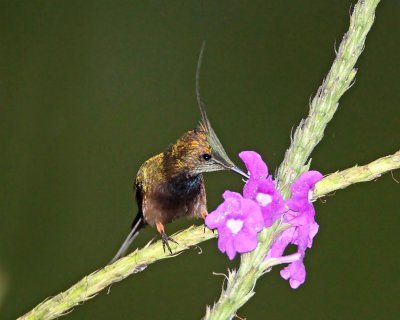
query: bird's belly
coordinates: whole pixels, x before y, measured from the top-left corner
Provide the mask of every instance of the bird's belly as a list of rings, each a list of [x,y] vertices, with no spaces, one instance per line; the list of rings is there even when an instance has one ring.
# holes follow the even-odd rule
[[[194,197],[182,198],[170,197],[172,198],[163,197],[161,200],[159,196],[149,197],[146,202],[143,212],[144,217],[146,221],[149,225],[154,226],[158,222],[165,224],[169,223],[173,221],[182,217],[201,217],[203,212],[206,211],[206,206],[203,202],[199,194]]]
[[[206,210],[206,198],[204,192],[204,187],[203,180],[201,175],[193,176],[181,175],[173,178],[149,190],[144,196],[142,209],[144,217],[147,223],[151,225],[158,223],[166,224],[171,222],[176,219],[183,217],[200,217]]]

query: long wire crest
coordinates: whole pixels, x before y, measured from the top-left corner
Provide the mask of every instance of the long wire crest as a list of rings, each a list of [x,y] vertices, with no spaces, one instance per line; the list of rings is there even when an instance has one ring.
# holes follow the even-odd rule
[[[197,65],[196,74],[196,92],[197,100],[201,115],[202,119],[201,122],[201,126],[206,133],[208,141],[214,152],[214,153],[219,155],[219,157],[225,160],[225,162],[233,164],[226,153],[221,143],[215,133],[208,119],[205,109],[204,104],[201,99],[200,90],[200,86],[199,82],[201,65],[205,49],[206,41],[203,41],[200,52]]]
[[[210,133],[210,128],[211,128],[205,109],[204,104],[201,99],[200,90],[200,82],[199,84],[200,73],[202,62],[206,44],[206,43],[205,39],[202,43],[202,44],[198,59],[196,71],[196,93],[197,101],[200,111],[202,119],[201,123],[204,128],[206,132]]]

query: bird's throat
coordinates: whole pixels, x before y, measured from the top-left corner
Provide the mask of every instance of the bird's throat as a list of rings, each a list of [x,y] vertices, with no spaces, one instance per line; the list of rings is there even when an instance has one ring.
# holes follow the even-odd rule
[[[185,173],[181,173],[172,178],[168,182],[168,188],[171,194],[172,195],[178,198],[185,198],[189,200],[191,198],[195,198],[198,194],[200,192],[200,188],[203,180],[201,174],[195,175],[189,175]]]

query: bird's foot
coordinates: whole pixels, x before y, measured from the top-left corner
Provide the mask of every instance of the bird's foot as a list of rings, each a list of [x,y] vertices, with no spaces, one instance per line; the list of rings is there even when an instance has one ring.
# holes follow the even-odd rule
[[[164,253],[165,251],[165,247],[167,247],[170,253],[171,255],[172,253],[172,251],[169,245],[169,241],[173,242],[173,243],[177,244],[179,243],[172,238],[168,236],[165,232],[162,232],[160,233],[161,235],[163,247]]]
[[[201,211],[201,216],[204,220],[203,229],[204,234],[206,230],[207,225],[206,227],[205,220],[208,214],[207,211],[203,211],[202,213]]]
[[[205,233],[206,232],[206,228],[210,229],[214,235],[215,233],[215,229],[208,228],[205,223],[204,221],[203,228],[203,232]]]
[[[208,214],[206,211],[203,211],[201,214],[201,216],[204,220],[203,229],[204,234],[206,230],[207,225],[206,227],[205,220]],[[214,233],[215,233],[215,229],[209,229]]]
[[[165,253],[165,248],[166,246],[171,254],[172,254],[172,251],[169,245],[169,241],[170,241],[177,244],[179,243],[175,241],[175,240],[168,236],[165,232],[163,223],[159,222],[156,222],[156,227],[161,236],[162,239],[163,249]]]

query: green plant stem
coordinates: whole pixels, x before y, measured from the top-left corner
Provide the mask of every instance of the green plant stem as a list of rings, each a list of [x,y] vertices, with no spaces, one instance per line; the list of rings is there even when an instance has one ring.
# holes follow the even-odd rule
[[[174,253],[174,256],[164,252],[162,246],[161,241],[148,245],[142,249],[138,250],[123,258],[85,277],[67,290],[51,298],[44,301],[19,319],[52,319],[57,318],[65,314],[70,309],[95,296],[102,290],[117,282],[121,281],[130,275],[136,273],[143,271],[147,266],[159,260],[175,257],[183,251],[195,246],[199,243],[217,236],[207,228],[205,231],[203,226],[197,227],[192,226],[172,236],[180,244],[178,245],[171,243],[171,247]]]
[[[374,22],[375,10],[380,0],[359,0],[355,6],[351,16],[349,29],[343,38],[335,59],[329,72],[311,103],[308,117],[300,122],[296,130],[290,146],[285,155],[284,160],[278,170],[277,179],[278,187],[285,199],[290,196],[290,186],[300,174],[308,169],[310,164],[306,164],[312,151],[321,140],[325,129],[337,109],[339,99],[351,86],[356,74],[354,66],[364,47],[366,36]],[[233,318],[239,308],[247,302],[253,295],[257,279],[265,272],[263,263],[271,242],[271,238],[261,239],[258,245],[266,250],[260,254],[258,249],[242,257],[240,267],[236,273],[231,273],[226,286],[219,299],[212,308],[207,308],[204,320],[218,319],[223,320]],[[236,289],[227,291],[230,288]]]
[[[363,166],[358,166],[334,173],[327,176],[324,179],[317,183],[314,192],[314,199],[316,199],[340,189],[343,189],[352,184],[369,181],[376,179],[382,175],[382,173],[390,171],[400,167],[400,150],[392,155],[383,157]]]
[[[357,60],[364,49],[366,36],[370,29],[374,21],[375,13],[379,0],[360,0],[354,7],[350,20],[350,25],[341,42],[334,61],[328,74],[319,88],[310,105],[309,115],[306,119],[301,121],[294,134],[290,147],[286,152],[284,159],[278,170],[277,177],[278,185],[283,195],[288,196],[290,187],[293,182],[300,174],[308,169],[309,165],[306,164],[312,151],[321,140],[323,138],[324,130],[332,118],[338,107],[340,97],[352,86],[357,71],[354,67]]]
[[[259,235],[259,245],[252,253],[241,254],[241,267],[237,272],[233,270],[228,273],[226,290],[225,288],[222,293],[217,305],[215,305],[213,309],[207,307],[206,315],[204,319],[211,319],[216,320],[229,319],[233,316],[232,311],[234,312],[244,305],[254,294],[253,288],[256,280],[266,272],[265,263],[263,269],[256,264],[265,260],[265,252],[267,252],[273,241],[288,225],[281,225],[280,221],[276,221],[271,227],[262,231]],[[272,265],[280,264],[280,262],[275,259],[269,259],[268,267],[272,267]],[[220,312],[214,312],[217,308]]]
[[[170,244],[175,254],[172,256],[163,252],[161,241],[150,244],[142,249],[137,250],[112,264],[90,274],[65,291],[51,298],[45,300],[19,319],[53,319],[64,315],[72,308],[94,297],[101,291],[114,283],[118,282],[135,273],[141,272],[149,265],[163,259],[175,257],[189,248],[194,248],[198,244],[217,236],[209,230],[201,226],[191,227],[178,233],[173,236],[180,245]],[[316,184],[313,198],[317,199],[337,190],[345,188],[351,184],[361,182],[366,182],[376,178],[389,171],[400,169],[400,150],[392,155],[381,158],[361,167],[356,167],[337,172],[327,176]],[[282,229],[276,225],[260,234],[260,239],[264,245],[257,248],[257,253],[253,256],[249,254],[242,255],[242,259],[247,260],[258,258],[258,254],[265,254],[271,241]],[[248,278],[247,284],[241,292],[245,292],[252,288],[255,280],[267,269],[263,266],[262,270],[241,268],[239,273],[231,272],[228,278],[243,277],[250,273],[252,278]],[[240,282],[228,281],[230,287],[225,290],[232,293]],[[242,305],[241,301],[251,298],[246,293],[235,304],[236,310]],[[247,267],[253,263],[245,263]]]

